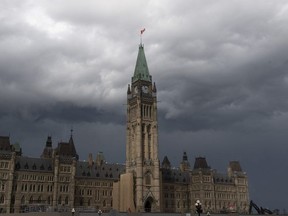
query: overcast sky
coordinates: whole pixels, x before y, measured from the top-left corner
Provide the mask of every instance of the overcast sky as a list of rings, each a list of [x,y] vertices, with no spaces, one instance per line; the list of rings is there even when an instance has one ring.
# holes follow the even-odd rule
[[[76,148],[81,160],[87,159],[90,152],[96,157],[97,152],[103,151],[107,161],[124,163],[125,155],[126,91],[134,71],[140,38],[140,30],[144,27],[143,41],[150,74],[156,83],[158,92],[159,149],[161,162],[166,154],[174,167],[178,167],[186,150],[192,167],[197,156],[205,156],[210,167],[222,173],[226,172],[229,161],[238,160],[249,177],[250,199],[260,206],[272,209],[288,210],[288,156],[288,102],[287,98],[288,84],[288,2],[284,0],[217,0],[194,0],[190,1],[178,0],[139,0],[108,0],[104,1],[86,0],[46,0],[1,0],[0,5],[0,135],[5,136],[10,134],[11,143],[21,143],[24,155],[35,157],[41,156],[48,135],[52,135],[53,147],[60,141],[68,141],[72,127]]]

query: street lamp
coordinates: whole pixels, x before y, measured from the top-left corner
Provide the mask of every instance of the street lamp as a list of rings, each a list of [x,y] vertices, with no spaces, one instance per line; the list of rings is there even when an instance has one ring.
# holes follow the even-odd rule
[[[200,200],[197,200],[195,204],[196,210],[196,211],[198,214],[198,216],[200,216],[200,215],[202,212],[202,206]]]
[[[98,211],[98,215],[101,216],[102,212],[100,208]]]

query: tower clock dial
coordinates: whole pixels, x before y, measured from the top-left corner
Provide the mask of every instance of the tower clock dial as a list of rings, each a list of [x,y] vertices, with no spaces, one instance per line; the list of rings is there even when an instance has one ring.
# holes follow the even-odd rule
[[[134,89],[134,91],[137,95],[138,91],[138,86],[135,86]]]
[[[148,93],[149,88],[147,88],[149,87],[145,85],[143,86],[142,87],[142,92],[144,93]]]

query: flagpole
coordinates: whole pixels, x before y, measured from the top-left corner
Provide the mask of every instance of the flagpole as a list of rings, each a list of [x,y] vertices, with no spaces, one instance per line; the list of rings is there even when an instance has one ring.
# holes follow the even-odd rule
[[[142,47],[142,35],[145,30],[145,28],[144,28],[140,30],[140,44]]]

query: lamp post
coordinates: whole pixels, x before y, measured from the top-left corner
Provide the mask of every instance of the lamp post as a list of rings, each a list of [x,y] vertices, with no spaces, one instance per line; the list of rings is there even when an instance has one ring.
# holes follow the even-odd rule
[[[72,212],[72,216],[76,215],[75,214],[75,209],[73,207],[71,211]]]
[[[200,215],[202,212],[202,206],[200,200],[197,200],[195,204],[196,210],[196,211],[198,214],[198,216],[200,216]]]
[[[98,211],[98,215],[101,216],[102,212],[100,208]]]

